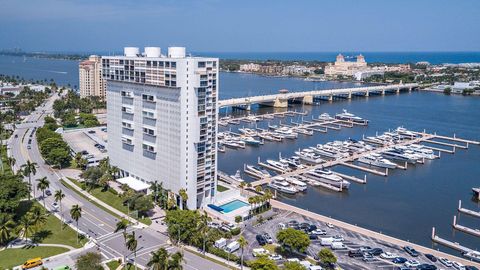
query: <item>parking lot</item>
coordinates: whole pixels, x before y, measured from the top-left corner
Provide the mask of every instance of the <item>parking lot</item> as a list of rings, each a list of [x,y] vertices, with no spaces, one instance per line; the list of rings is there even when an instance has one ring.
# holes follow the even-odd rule
[[[107,138],[106,127],[95,127],[93,128],[87,128],[71,130],[66,130],[62,135],[64,139],[68,144],[74,153],[75,154],[80,152],[84,158],[88,159],[88,166],[92,166],[97,165],[99,161],[107,157]]]
[[[326,224],[303,216],[296,213],[277,210],[272,212],[274,218],[260,225],[252,226],[253,221],[246,225],[243,235],[247,240],[249,244],[245,251],[245,260],[251,260],[256,258],[253,255],[253,250],[261,247],[256,238],[257,234],[262,234],[267,233],[276,242],[275,238],[278,231],[282,229],[283,225],[287,226],[295,223],[297,228],[301,227],[306,228],[312,225],[316,227],[316,233],[321,234],[316,236],[311,236],[311,243],[306,253],[310,256],[316,259],[319,251],[323,248],[332,248],[331,242],[327,244],[326,238],[337,238],[338,242],[343,243],[334,246],[341,249],[332,250],[338,259],[338,265],[344,269],[417,269],[416,266],[406,267],[404,263],[395,264],[391,261],[397,257],[401,257],[407,260],[416,260],[420,264],[429,264],[434,265],[439,269],[444,269],[449,268],[438,262],[433,262],[422,254],[416,257],[409,255],[402,247],[394,245],[369,237]],[[297,257],[300,261],[305,259],[299,254],[289,256],[289,258]],[[279,265],[285,262],[287,258],[276,258]],[[349,251],[353,254],[357,250],[357,257],[349,257]],[[368,252],[374,253],[373,257],[362,255]],[[323,245],[322,244],[322,238],[324,238]],[[387,253],[382,255],[380,256],[381,253]]]

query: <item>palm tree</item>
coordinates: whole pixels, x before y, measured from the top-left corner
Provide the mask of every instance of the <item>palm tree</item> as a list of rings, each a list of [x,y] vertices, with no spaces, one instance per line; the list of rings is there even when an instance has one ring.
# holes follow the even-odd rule
[[[164,248],[160,248],[156,251],[151,253],[152,256],[147,264],[148,267],[153,270],[164,270],[168,269],[168,259],[169,255],[166,249]]]
[[[42,197],[44,208],[46,208],[45,203],[45,190],[49,188],[50,184],[49,180],[46,178],[48,177],[45,177],[35,180],[38,181],[37,188],[41,190],[42,192]]]
[[[270,204],[270,201],[273,197],[273,195],[270,189],[267,189],[264,194],[265,197],[269,204]]]
[[[0,244],[3,244],[7,242],[10,238],[12,233],[15,226],[15,224],[14,222],[9,215],[3,214],[4,215],[0,215]]]
[[[123,219],[116,223],[116,228],[114,232],[123,231],[124,242],[125,246],[126,244],[127,238],[126,240],[127,235],[126,231],[128,227],[129,223],[128,220],[124,219]],[[123,261],[125,262],[125,254],[123,257]]]
[[[81,218],[82,214],[82,208],[77,204],[75,205],[73,205],[70,211],[71,218],[76,221],[77,233],[77,244],[78,242],[79,237],[79,233],[78,220]]]
[[[261,186],[257,186],[256,185],[255,190],[257,193],[261,193],[262,191],[262,187]]]
[[[163,182],[158,183],[157,181],[156,181],[151,184],[150,189],[153,192],[154,196],[154,202],[157,203],[158,203],[158,194],[163,192]]]
[[[62,218],[61,223],[61,229],[63,229],[62,223],[64,218],[63,217],[63,210],[62,201],[64,197],[65,199],[65,195],[61,189],[57,190],[56,190],[54,194],[54,201],[58,203],[60,207],[61,217]]]
[[[168,263],[168,269],[171,270],[183,270],[182,261],[183,263],[183,254],[179,252],[177,252],[170,256],[171,258]]]
[[[29,202],[31,198],[30,195],[32,187],[31,178],[32,173],[34,175],[36,174],[36,170],[37,164],[34,162],[29,161],[31,160],[27,160],[27,162],[21,166],[24,177],[25,176],[29,178],[29,190],[30,188],[29,197]],[[35,198],[35,189],[33,189],[34,195]]]
[[[18,223],[19,229],[19,231],[23,233],[23,236],[25,240],[26,241],[30,232],[32,232],[33,227],[32,222],[31,215],[29,212],[21,217]]]
[[[243,195],[243,191],[246,185],[246,181],[245,183],[244,181],[240,183],[239,186],[241,189]]]
[[[32,226],[35,231],[38,231],[41,226],[47,222],[47,218],[44,213],[42,209],[38,206],[34,206],[28,213],[30,217]]]
[[[137,269],[136,262],[136,254],[138,241],[137,240],[135,237],[135,231],[131,232],[133,233],[127,235],[125,244],[128,250],[133,252],[134,254],[134,264],[135,270]]]
[[[242,236],[244,235],[240,236],[238,240],[237,241],[239,244],[241,251],[241,258],[240,262],[241,270],[243,270],[243,261],[244,249],[248,244],[247,240]]]
[[[249,197],[248,200],[249,205],[250,203],[251,209],[252,211],[253,209],[253,208],[255,201],[254,197]]]
[[[209,229],[208,223],[212,220],[211,217],[208,216],[206,211],[204,211],[202,215],[200,217],[198,226],[198,230],[201,234],[203,238],[203,242],[202,251],[205,256],[206,247],[207,235],[209,231],[210,227]]]
[[[16,163],[16,159],[13,157],[7,157],[7,163],[12,169],[13,171],[13,167]]]
[[[186,202],[188,199],[188,195],[185,189],[184,190],[183,188],[179,190],[179,194],[181,198],[182,205],[182,209],[187,209]]]

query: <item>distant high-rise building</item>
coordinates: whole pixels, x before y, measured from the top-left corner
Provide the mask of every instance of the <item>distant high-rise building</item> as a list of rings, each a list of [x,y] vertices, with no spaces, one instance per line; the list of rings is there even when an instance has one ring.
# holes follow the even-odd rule
[[[101,56],[91,55],[88,60],[80,62],[79,67],[79,89],[81,98],[92,96],[97,96],[105,99],[106,95],[105,88],[105,84],[102,75]]]
[[[136,47],[126,47],[122,56],[102,56],[103,77],[107,82],[107,101],[108,149],[111,165],[119,167],[122,177],[131,177],[146,183],[163,183],[163,188],[171,191],[176,195],[177,201],[181,205],[180,190],[185,190],[188,196],[187,205],[189,209],[195,209],[213,201],[216,191],[216,183],[217,157],[216,152],[218,79],[219,59],[187,56],[183,47],[169,47],[167,55],[162,55],[159,47],[147,47],[143,54]]]

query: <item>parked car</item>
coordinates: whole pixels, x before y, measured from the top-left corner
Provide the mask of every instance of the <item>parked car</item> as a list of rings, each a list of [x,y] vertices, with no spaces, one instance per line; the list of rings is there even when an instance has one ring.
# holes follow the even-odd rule
[[[267,242],[262,235],[258,234],[256,235],[256,239],[259,245],[263,246],[263,245],[267,244]]]
[[[45,189],[45,195],[47,196],[51,196],[52,194],[51,190],[47,189],[46,191]]]
[[[452,263],[454,268],[460,270],[465,270],[465,266],[462,264],[458,262],[454,262]]]
[[[427,264],[421,264],[416,267],[419,270],[437,270],[437,267],[435,265]]]
[[[263,237],[268,244],[273,244],[274,242],[273,238],[267,233],[262,234]]]
[[[378,256],[382,254],[383,252],[384,251],[380,248],[375,248],[365,251],[375,256]]]
[[[227,242],[225,238],[220,238],[220,239],[214,242],[214,246],[218,248],[223,248],[225,247]]]
[[[300,226],[299,225],[298,221],[294,220],[292,220],[288,222],[287,225],[287,226],[291,228],[296,227]]]
[[[343,242],[344,240],[343,236],[337,235],[336,235],[332,237],[334,240],[334,241],[339,242]]]
[[[268,257],[270,260],[276,261],[284,259],[283,258],[281,255],[277,254],[273,254]]]
[[[236,241],[232,241],[234,242],[229,243],[225,248],[226,251],[230,253],[232,253],[238,250],[240,247],[239,243]]]
[[[308,227],[307,231],[309,232],[313,232],[311,231],[317,230],[317,226],[313,224],[312,224]]]
[[[416,260],[414,259],[410,260],[409,260],[403,264],[407,267],[416,267],[421,264]]]
[[[397,257],[393,259],[392,262],[396,264],[403,264],[407,261],[409,260],[403,257]]]
[[[318,235],[310,233],[311,234],[308,234],[310,240],[318,240]]]
[[[380,254],[380,257],[384,259],[393,259],[397,257],[398,257],[398,256],[390,252],[384,252]]]
[[[311,230],[311,234],[320,235],[325,235],[328,233],[324,230],[320,229],[316,229],[312,231]]]
[[[363,252],[362,252],[359,250],[351,250],[348,252],[348,256],[353,258],[358,257],[363,257]]]
[[[419,253],[413,248],[409,246],[405,246],[404,249],[405,251],[413,257],[415,257],[419,256]]]
[[[328,222],[327,224],[326,222],[326,226],[329,228],[334,228],[334,225],[332,223]]]
[[[465,266],[465,269],[468,270],[479,270],[477,267],[473,266]]]
[[[367,246],[363,246],[359,247],[359,249],[360,252],[365,252],[372,249],[371,247]]]
[[[439,263],[441,263],[447,267],[451,267],[453,265],[452,262],[445,258],[440,257],[438,260],[441,262]]]
[[[299,223],[299,228],[302,230],[307,231],[310,226],[310,224],[308,223],[301,223],[300,225]]]
[[[371,262],[376,260],[376,259],[372,254],[368,253],[364,253],[362,260],[366,262]]]
[[[339,242],[333,242],[331,245],[331,249],[334,250],[344,250],[348,248],[343,244],[344,243]]]
[[[425,254],[425,258],[426,256],[430,261],[435,262],[437,262],[437,259],[434,255],[430,254]]]
[[[283,223],[279,223],[277,227],[281,230],[282,230],[287,228],[287,225]]]

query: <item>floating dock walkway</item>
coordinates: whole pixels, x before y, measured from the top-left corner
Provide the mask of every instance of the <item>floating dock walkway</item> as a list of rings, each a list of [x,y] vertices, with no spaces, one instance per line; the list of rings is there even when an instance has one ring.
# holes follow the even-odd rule
[[[453,242],[442,238],[435,234],[435,227],[432,228],[432,233],[431,237],[432,241],[461,252],[464,253],[470,252],[473,251],[472,249],[465,247],[461,245],[457,242]]]
[[[460,199],[459,202],[458,211],[465,214],[475,217],[480,218],[480,211],[477,212],[477,211],[470,210],[465,208],[462,208],[461,204],[462,205],[461,200]]]
[[[474,229],[461,225],[457,224],[456,216],[454,216],[452,225],[454,229],[470,234],[474,236],[480,237],[480,230],[476,229]]]

